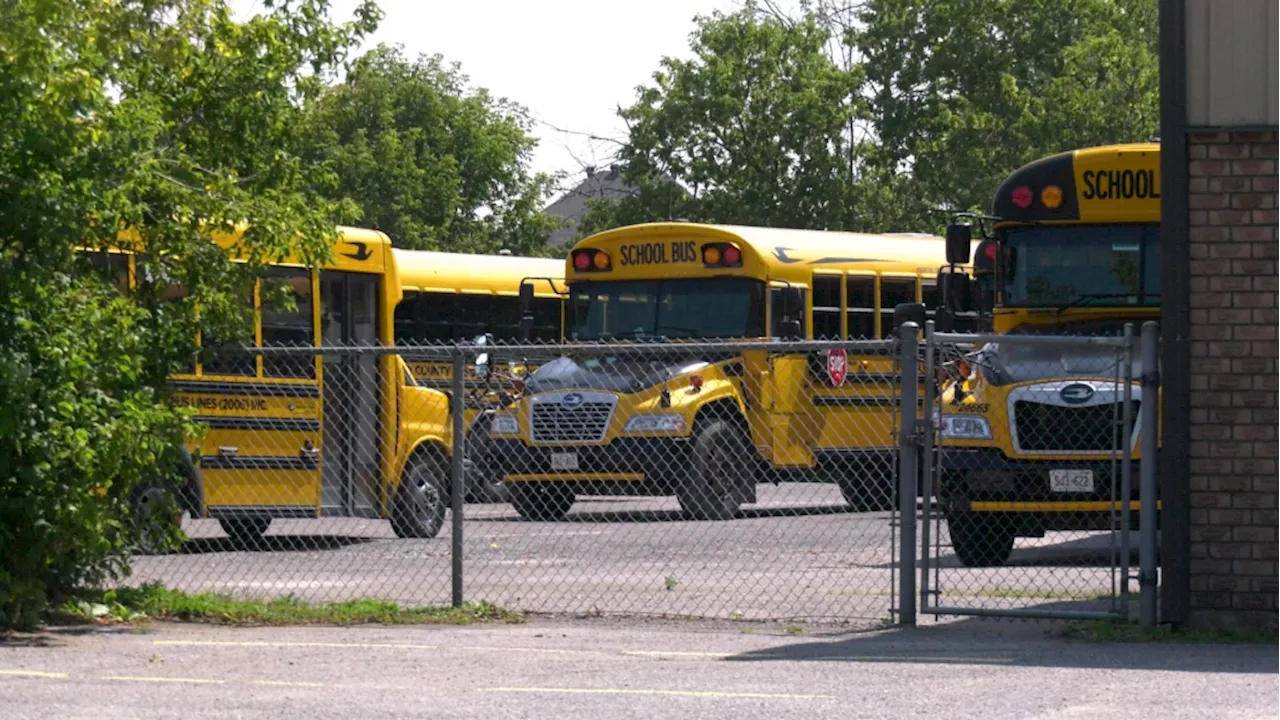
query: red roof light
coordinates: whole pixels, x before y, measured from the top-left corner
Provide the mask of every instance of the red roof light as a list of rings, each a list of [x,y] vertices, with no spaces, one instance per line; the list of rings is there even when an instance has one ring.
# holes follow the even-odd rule
[[[1011,196],[1011,201],[1016,208],[1023,209],[1027,209],[1032,205],[1034,198],[1034,194],[1029,186],[1019,186],[1012,191]]]

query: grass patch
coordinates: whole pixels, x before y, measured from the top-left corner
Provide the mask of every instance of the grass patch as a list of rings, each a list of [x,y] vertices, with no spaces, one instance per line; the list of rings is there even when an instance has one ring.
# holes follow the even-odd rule
[[[130,622],[149,619],[264,625],[339,624],[428,624],[517,623],[525,621],[522,614],[485,603],[468,603],[459,608],[406,608],[392,602],[372,599],[360,599],[331,603],[310,603],[291,596],[267,600],[243,600],[210,593],[191,594],[166,588],[158,584],[149,584],[134,588],[120,588],[65,604],[58,615],[60,620],[99,623]]]
[[[1136,624],[1111,621],[1092,621],[1070,623],[1062,634],[1066,637],[1092,642],[1159,642],[1192,643],[1267,644],[1277,644],[1277,631],[1251,628],[1225,628],[1214,630],[1167,626],[1160,626],[1151,630],[1145,630]]]

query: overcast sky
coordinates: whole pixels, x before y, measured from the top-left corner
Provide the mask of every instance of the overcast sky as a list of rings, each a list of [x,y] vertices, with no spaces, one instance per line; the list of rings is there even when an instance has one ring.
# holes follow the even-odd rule
[[[616,115],[616,107],[632,103],[637,85],[648,83],[662,56],[689,57],[688,42],[695,15],[739,7],[735,0],[378,0],[385,14],[379,31],[365,42],[366,49],[379,43],[402,44],[410,55],[441,53],[447,61],[458,61],[473,84],[525,105],[540,124],[533,130],[540,141],[533,160],[535,171],[581,173],[581,164],[606,165],[614,144],[558,131],[553,128],[608,137],[624,137],[624,127]],[[242,20],[261,8],[261,0],[228,0]],[[333,18],[347,20],[359,0],[333,0]]]

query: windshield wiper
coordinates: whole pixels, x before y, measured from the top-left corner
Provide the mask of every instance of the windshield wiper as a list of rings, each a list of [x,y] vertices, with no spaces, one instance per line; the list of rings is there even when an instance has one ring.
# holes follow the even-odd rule
[[[1086,293],[1077,295],[1069,302],[1061,306],[1056,309],[1056,314],[1060,315],[1067,309],[1079,306],[1090,300],[1129,297],[1137,297],[1137,293]]]

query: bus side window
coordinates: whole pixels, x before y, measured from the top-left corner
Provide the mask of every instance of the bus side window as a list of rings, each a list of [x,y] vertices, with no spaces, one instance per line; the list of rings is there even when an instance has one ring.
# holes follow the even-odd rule
[[[106,251],[96,251],[87,253],[90,263],[102,273],[102,277],[113,285],[121,292],[127,294],[129,290],[129,280],[128,255],[116,253],[110,253]]]
[[[893,335],[893,318],[894,308],[899,304],[916,302],[916,280],[912,278],[891,278],[881,277],[881,337],[889,337]]]
[[[927,315],[931,320],[938,306],[939,298],[936,280],[921,280],[921,301],[925,306]]]
[[[312,276],[309,270],[292,268],[272,268],[267,274],[262,287],[262,347],[301,347],[314,345]],[[315,379],[315,362],[313,357],[263,355],[264,377],[299,378]],[[295,308],[288,309],[288,299],[291,295]],[[277,288],[284,293],[284,298],[277,292]]]
[[[852,339],[870,339],[875,338],[875,279],[870,277],[851,277],[847,279],[848,337]]]
[[[783,318],[782,295],[780,288],[770,288],[770,337],[780,337]],[[799,308],[800,330],[800,337],[806,337],[806,315],[803,306]],[[801,299],[802,306],[804,301],[804,293],[802,290]]]
[[[841,338],[841,277],[816,275],[813,279],[813,314],[814,340],[835,340]]]
[[[531,341],[536,342],[558,342],[561,335],[561,314],[562,300],[555,298],[535,298],[533,305],[534,326]],[[519,342],[518,337],[512,338],[511,342]]]
[[[519,320],[519,304],[517,298],[486,295],[464,295],[457,296],[457,313],[455,325],[455,339],[463,341],[469,341],[482,334],[491,333],[496,341],[509,343],[518,340]]]
[[[257,373],[257,363],[254,355],[238,351],[241,345],[255,345],[255,334],[251,327],[249,336],[225,341],[215,337],[213,333],[202,330],[202,349],[223,347],[234,348],[233,352],[215,353],[202,363],[202,375],[221,375],[246,377],[255,377]],[[254,303],[252,286],[241,300],[251,309]]]
[[[456,334],[455,322],[457,318],[459,296],[452,293],[418,293],[414,302],[415,332],[410,337],[410,342],[420,344],[445,344],[454,342]]]
[[[419,292],[406,290],[401,300],[396,306],[394,312],[394,331],[397,346],[409,346],[420,344],[421,331],[418,315],[423,294]]]

